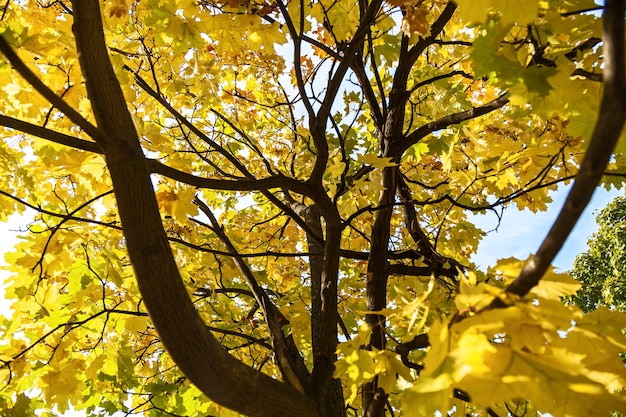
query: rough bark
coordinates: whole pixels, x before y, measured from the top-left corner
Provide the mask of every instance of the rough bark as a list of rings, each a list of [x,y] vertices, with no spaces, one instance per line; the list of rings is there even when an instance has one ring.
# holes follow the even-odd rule
[[[380,139],[380,149],[383,157],[389,157],[396,162],[400,160],[404,152],[434,131],[486,114],[505,105],[509,101],[504,95],[484,105],[461,112],[450,114],[428,123],[409,133],[405,132],[405,120],[407,102],[411,94],[407,87],[409,76],[418,58],[428,46],[433,44],[453,15],[457,5],[450,1],[432,25],[429,36],[420,39],[411,47],[409,37],[404,35],[401,42],[397,68],[394,73],[393,84],[388,97],[388,105],[377,131]],[[389,258],[390,224],[395,196],[400,179],[398,167],[386,167],[382,174],[384,190],[380,196],[371,235],[372,239],[368,264],[366,289],[367,307],[369,311],[379,311],[387,306],[387,282],[390,269],[388,263]],[[362,391],[363,417],[382,417],[385,413],[386,394],[377,385],[375,378],[374,381],[363,385]],[[418,241],[417,252],[433,261],[431,271],[436,272],[442,269],[440,264],[443,260],[436,253],[425,236],[418,237],[419,226],[414,221],[405,225]],[[379,349],[385,349],[385,317],[374,313],[366,315],[366,321],[372,330],[370,346]],[[400,199],[410,200],[410,195],[401,195]],[[439,258],[435,263],[432,256]],[[458,263],[451,262],[455,268]],[[357,65],[356,70],[358,76],[359,70]]]
[[[338,270],[339,256],[331,256],[331,263],[327,263],[327,239],[321,239],[324,234],[320,211],[316,205],[308,205],[292,202],[291,206],[296,214],[302,217],[306,223],[308,252],[313,255],[309,256],[310,274],[311,316],[311,338],[315,368],[309,385],[312,389],[311,395],[320,404],[325,415],[341,417],[345,416],[345,407],[343,393],[340,381],[332,378],[336,357],[335,353],[337,345],[337,306],[336,302],[337,298],[336,277],[331,277],[332,270]],[[330,244],[333,248],[340,246],[340,242],[331,235]],[[324,300],[328,298],[336,301],[331,306]],[[329,318],[334,312],[335,318]],[[335,251],[338,255],[341,251]]]
[[[322,280],[324,268],[324,243],[318,240],[323,234],[321,219],[320,213],[316,206],[306,206],[302,205],[301,213],[310,229],[315,235],[311,233],[307,233],[308,252],[314,254],[309,257],[310,273],[311,309],[311,331],[313,355],[317,356],[318,345],[317,341],[321,338],[320,326],[321,320],[321,300]]]
[[[368,263],[366,289],[366,304],[369,311],[379,311],[386,307],[387,295],[386,291],[388,275],[387,267],[388,259],[388,248],[390,236],[390,222],[393,209],[392,203],[394,199],[396,185],[397,167],[388,167],[383,170],[382,178],[385,189],[381,193],[379,201],[379,207],[384,207],[377,211],[371,233],[372,239]],[[380,403],[386,398],[385,393],[377,385],[376,378],[374,381],[364,384],[362,388],[363,417],[378,417],[384,415],[384,403]],[[371,313],[366,316],[365,320],[372,330],[370,341],[371,347],[381,350],[385,348],[385,319],[383,315]]]
[[[98,0],[74,0],[74,30],[82,69],[98,127],[102,134],[98,143],[104,152],[113,183],[129,254],[146,308],[165,346],[184,374],[213,401],[243,414],[258,416],[319,416],[315,402],[296,390],[249,367],[227,354],[202,321],[190,300],[173,257],[163,228],[145,160],[119,85],[111,66],[105,45]]]
[[[334,364],[337,358],[336,353],[338,343],[337,334],[337,289],[342,227],[336,222],[330,222],[326,218],[326,235],[324,253],[324,267],[321,279],[320,300],[311,302],[320,302],[319,321],[316,325],[319,329],[314,358],[314,365],[311,384],[314,390],[313,398],[317,400],[325,416],[341,417],[345,416],[345,408],[340,380],[333,378]]]

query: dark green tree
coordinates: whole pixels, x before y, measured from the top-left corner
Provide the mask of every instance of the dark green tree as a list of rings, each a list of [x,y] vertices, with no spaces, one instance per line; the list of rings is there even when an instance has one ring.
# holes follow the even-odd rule
[[[616,198],[605,207],[597,216],[598,231],[589,238],[587,251],[577,256],[572,273],[572,276],[582,282],[583,286],[571,300],[587,313],[602,305],[626,312],[626,196],[621,196]]]

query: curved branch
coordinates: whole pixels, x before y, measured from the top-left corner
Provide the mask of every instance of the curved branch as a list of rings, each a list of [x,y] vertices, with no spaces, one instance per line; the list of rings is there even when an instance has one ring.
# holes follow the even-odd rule
[[[132,72],[137,85],[164,107],[177,121],[186,127],[199,138],[214,149],[216,150],[223,156],[247,178],[254,179],[254,177],[246,168],[239,159],[204,133],[188,119],[175,109],[172,106],[165,98],[156,91],[140,76],[136,73],[132,71],[129,67],[124,67],[127,71]]]
[[[11,357],[11,360],[1,361],[0,368],[9,367],[12,362],[23,356],[31,350],[38,344],[42,342],[60,329],[65,329],[65,335],[76,328],[80,327],[104,314],[114,314],[127,315],[141,317],[149,317],[147,313],[141,311],[123,310],[112,308],[104,308],[84,319],[62,323],[51,329],[32,343]],[[272,348],[265,340],[234,331],[211,326],[207,326],[212,331],[223,334],[238,337],[268,349]]]
[[[414,85],[409,91],[411,94],[420,88],[433,83],[440,80],[453,77],[459,75],[465,78],[470,79],[474,79],[471,75],[463,71],[456,70],[449,73],[438,75],[426,80],[420,82]]]
[[[74,12],[74,29],[81,66],[98,125],[109,135],[105,149],[107,163],[112,179],[129,254],[144,303],[164,345],[183,373],[205,394],[215,402],[243,414],[259,416],[318,416],[319,412],[313,401],[293,388],[274,379],[250,367],[228,354],[209,330],[195,308],[180,275],[161,221],[159,210],[147,167],[132,120],[128,112],[122,91],[113,71],[106,47],[98,0],[73,0]]]
[[[328,161],[329,153],[328,144],[326,140],[325,130],[327,122],[331,115],[331,110],[342,85],[347,71],[356,57],[357,51],[361,50],[365,39],[370,27],[375,21],[382,3],[382,0],[374,0],[367,7],[360,19],[359,25],[352,39],[349,43],[339,64],[336,70],[327,82],[325,94],[315,118],[310,120],[310,130],[317,152],[317,154],[311,175],[311,179],[317,184],[321,184],[323,175]]]
[[[0,126],[2,126],[17,130],[21,132],[49,140],[56,143],[78,149],[96,153],[102,154],[103,152],[99,145],[95,142],[80,139],[43,127],[4,115],[0,115]]]
[[[278,188],[286,189],[302,195],[308,195],[309,188],[304,183],[289,177],[279,174],[267,178],[255,179],[244,178],[233,180],[206,178],[191,174],[166,165],[155,159],[145,158],[148,168],[151,173],[159,174],[171,179],[200,188],[207,188],[217,190],[240,191],[263,191]],[[95,142],[81,139],[4,115],[0,115],[0,125],[51,141],[63,145],[77,149],[100,154],[104,153],[101,147]]]
[[[414,350],[422,349],[426,348],[430,346],[428,334],[419,334],[411,340],[407,342],[400,343],[396,346],[395,351],[399,354],[404,365],[410,368],[415,369],[419,372],[423,369],[423,365],[411,362],[408,358],[409,354]]]
[[[299,194],[311,197],[310,188],[304,183],[289,177],[279,174],[269,177],[257,179],[244,178],[232,180],[206,178],[194,175],[168,166],[154,159],[146,159],[150,172],[162,175],[171,179],[199,188],[204,188],[218,190],[241,191],[265,191],[279,188],[289,190]]]
[[[18,203],[39,213],[49,215],[49,216],[63,219],[64,222],[70,220],[102,226],[119,230],[121,230],[121,227],[117,226],[113,223],[109,223],[96,220],[79,217],[69,214],[63,214],[50,211],[43,208],[30,203],[0,189],[0,195],[4,196],[13,200]]]
[[[457,268],[460,270],[466,269],[457,261],[453,259],[444,257],[437,252],[435,247],[431,242],[419,225],[419,220],[414,206],[411,202],[413,198],[411,189],[399,174],[397,181],[396,188],[396,193],[402,208],[404,220],[404,226],[417,245],[419,251],[425,257],[424,262],[434,269],[443,267],[446,263],[452,266],[450,268],[453,272]]]

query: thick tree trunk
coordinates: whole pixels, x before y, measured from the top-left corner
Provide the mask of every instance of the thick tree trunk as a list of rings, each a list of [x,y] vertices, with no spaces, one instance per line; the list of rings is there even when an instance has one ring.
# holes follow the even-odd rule
[[[323,273],[324,273],[324,256],[325,248],[324,243],[317,240],[323,237],[323,232],[320,213],[316,206],[309,206],[301,210],[306,223],[310,229],[315,235],[308,233],[307,236],[308,252],[318,254],[309,256],[310,274],[311,316],[311,336],[313,352],[314,357],[318,354],[319,344],[318,342],[321,337],[321,322],[322,304],[321,297]]]
[[[345,417],[345,407],[340,380],[333,379],[334,365],[338,341],[337,334],[337,289],[341,242],[341,225],[326,221],[326,235],[324,251],[324,260],[322,276],[320,282],[320,299],[311,302],[320,304],[319,322],[314,325],[318,327],[317,339],[313,340],[314,348],[314,367],[312,375],[313,397],[320,405],[325,417]]]
[[[98,126],[104,135],[99,144],[104,150],[115,192],[128,250],[145,305],[164,345],[185,375],[213,401],[243,414],[257,416],[318,416],[319,412],[315,403],[298,391],[247,366],[227,354],[207,328],[195,309],[184,286],[165,234],[143,154],[119,85],[111,66],[105,45],[98,0],[74,0],[74,28],[81,66]]]
[[[324,235],[320,211],[316,205],[307,206],[299,203],[292,204],[297,214],[303,217],[308,227],[307,236],[308,252],[314,255],[309,255],[310,275],[311,309],[311,337],[315,369],[311,377],[311,396],[320,404],[324,415],[328,416],[345,417],[345,407],[341,381],[332,378],[337,344],[337,293],[336,282],[338,276],[339,256],[326,256],[328,241],[335,253],[339,255],[340,240],[340,233],[330,235],[332,239],[321,240]],[[325,298],[331,298],[335,300],[330,306]],[[335,318],[325,324],[331,314]],[[338,240],[332,237],[338,235]]]
[[[378,204],[381,208],[377,210],[371,234],[372,239],[368,263],[366,288],[367,306],[368,311],[379,311],[386,307],[387,295],[386,291],[388,275],[387,267],[388,257],[388,248],[390,236],[390,222],[393,209],[392,203],[394,199],[396,183],[397,167],[388,167],[383,170],[382,181],[385,188],[382,192]],[[384,415],[384,408],[386,396],[383,390],[378,388],[376,380],[363,385],[362,392],[363,413],[364,417],[379,417]],[[365,319],[372,331],[370,342],[371,347],[381,350],[385,348],[385,317],[378,314],[368,314]]]

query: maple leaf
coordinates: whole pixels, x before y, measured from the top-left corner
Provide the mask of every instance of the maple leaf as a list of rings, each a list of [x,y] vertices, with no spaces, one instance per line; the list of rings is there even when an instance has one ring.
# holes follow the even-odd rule
[[[517,185],[518,181],[517,177],[514,171],[506,168],[503,172],[498,175],[496,181],[496,186],[501,190],[507,189],[506,188],[511,185]]]
[[[180,224],[184,224],[188,222],[189,216],[195,216],[198,212],[198,208],[193,202],[196,192],[194,189],[187,187],[180,189],[172,189],[165,185],[162,185],[156,193],[157,200],[164,211]]]
[[[538,1],[533,0],[521,2],[510,0],[497,1],[493,0],[481,0],[475,1],[465,0],[461,0],[456,3],[459,5],[459,12],[462,18],[468,22],[483,22],[487,17],[489,12],[499,12],[501,16],[501,23],[505,25],[513,23],[517,23],[523,25],[533,21],[537,15],[538,11]]]
[[[123,5],[117,5],[113,7],[112,7],[109,12],[110,17],[114,16],[119,18],[126,14],[127,12],[127,8]]]
[[[44,385],[43,389],[45,396],[52,400],[68,400],[77,399],[80,395],[80,391],[86,386],[79,376],[85,365],[84,361],[78,360],[73,360],[68,364],[59,369],[52,370],[44,374],[41,378]]]
[[[389,157],[380,157],[376,155],[372,154],[365,155],[358,155],[358,159],[376,168],[383,168],[398,165],[392,161],[393,158]]]
[[[407,7],[401,23],[401,30],[408,36],[414,33],[425,36],[429,35],[430,26],[427,19],[429,12],[428,8],[422,3],[421,3],[416,6]]]

